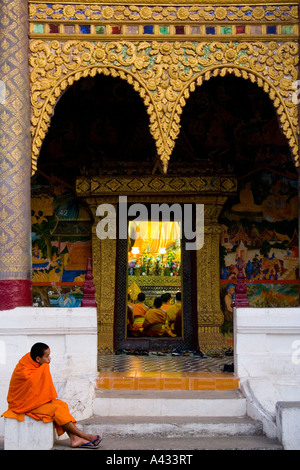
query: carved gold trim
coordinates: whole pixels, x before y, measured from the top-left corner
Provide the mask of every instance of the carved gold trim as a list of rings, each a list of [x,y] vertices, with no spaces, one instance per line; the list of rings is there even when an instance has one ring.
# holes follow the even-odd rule
[[[181,276],[160,276],[156,275],[144,276],[140,275],[138,276],[134,275],[130,275],[129,277],[128,275],[128,284],[129,286],[135,283],[140,286],[146,286],[148,287],[159,286],[163,287],[168,286],[177,287],[181,286]]]
[[[139,0],[138,4],[160,5],[165,4],[174,4],[178,5],[182,4],[195,5],[205,5],[209,6],[214,5],[247,5],[251,4],[256,5],[264,5],[267,3],[260,0],[251,0],[251,2],[248,0],[216,0],[212,3],[208,2],[208,0],[199,0],[195,1],[191,0],[167,0],[163,2],[156,0]],[[136,0],[116,0],[112,3],[108,2],[101,2],[98,0],[82,0],[79,2],[72,1],[66,2],[71,5],[74,4],[97,4],[101,5],[105,4],[120,4],[135,5],[137,4]],[[266,5],[282,5],[286,4],[293,5],[298,5],[300,2],[300,0],[295,0],[291,2],[288,0],[269,0]],[[63,3],[59,0],[52,0],[51,4],[52,3]],[[28,0],[28,3],[36,3],[36,0]]]
[[[203,177],[199,176],[187,177],[178,176],[174,177],[162,176],[152,176],[134,177],[114,176],[106,177],[78,177],[76,181],[76,189],[77,195],[84,197],[93,196],[107,196],[115,194],[120,195],[150,195],[159,194],[160,196],[170,194],[172,195],[179,192],[181,196],[188,194],[195,195],[199,193],[220,193],[225,194],[237,191],[237,179],[231,176],[219,176],[213,177],[207,176]]]
[[[220,243],[221,226],[218,222],[218,218],[225,203],[228,198],[222,196],[216,201],[212,201],[204,206],[204,214],[205,218],[204,229],[204,244],[202,248],[197,251],[197,312],[198,334],[199,348],[204,352],[210,352],[214,350],[222,350],[228,348],[228,344],[225,340],[220,330],[224,320],[224,316],[221,309],[220,302],[219,274],[220,270],[220,259],[219,255]]]
[[[144,22],[158,22],[171,23],[175,22],[180,23],[188,21],[195,22],[210,22],[227,21],[227,24],[235,21],[242,22],[259,22],[263,21],[270,24],[276,21],[285,23],[289,21],[296,22],[298,17],[298,6],[292,3],[286,4],[277,3],[272,5],[262,3],[258,4],[248,3],[244,6],[243,3],[229,5],[228,3],[219,5],[218,2],[211,4],[187,2],[181,4],[181,2],[171,4],[148,2],[146,6],[141,2],[132,4],[127,2],[120,4],[118,2],[110,3],[97,3],[85,2],[84,4],[69,2],[58,2],[40,3],[32,0],[29,5],[29,21],[43,21],[68,22],[72,23],[77,21],[92,22],[99,21],[103,22],[107,21],[120,22],[129,21],[133,23]]]
[[[31,40],[30,47],[32,122],[32,172],[36,172],[38,155],[49,125],[54,106],[61,95],[75,81],[87,76],[94,76],[99,73],[124,79],[138,92],[143,100],[149,115],[149,127],[156,144],[157,152],[166,172],[175,142],[180,130],[180,118],[186,102],[192,92],[206,80],[219,75],[231,74],[256,83],[268,93],[277,112],[283,133],[286,137],[292,152],[296,166],[298,166],[298,127],[297,104],[292,103],[292,96],[294,92],[293,83],[297,79],[298,51],[298,44],[292,41],[282,43],[274,41],[266,42],[197,42],[119,41],[100,42],[72,40],[64,42],[55,41]]]
[[[96,236],[96,224],[92,229],[92,241],[93,263],[93,273],[95,288],[95,292],[97,304],[98,341],[98,350],[100,354],[112,354],[114,341],[114,318],[115,296],[115,281],[116,259],[116,240],[111,239],[101,240]]]
[[[5,90],[1,89],[0,110],[0,251],[0,280],[19,279],[31,280],[30,231],[30,183],[31,165],[30,110],[29,93],[30,89],[28,69],[28,31],[27,2],[23,0],[1,0],[0,40],[0,86],[5,84]]]

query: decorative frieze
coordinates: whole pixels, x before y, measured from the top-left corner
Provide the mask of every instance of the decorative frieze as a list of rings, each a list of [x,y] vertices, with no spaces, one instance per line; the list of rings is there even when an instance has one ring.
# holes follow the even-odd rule
[[[235,37],[243,39],[243,37],[266,36],[296,37],[298,33],[298,10],[297,5],[290,4],[262,5],[221,5],[217,3],[208,5],[190,4],[172,5],[142,4],[101,4],[88,2],[82,3],[45,3],[29,2],[30,33],[32,37],[49,36],[66,36],[87,37],[94,36],[100,38],[104,36],[146,37],[154,37],[175,36],[178,40],[190,37]]]

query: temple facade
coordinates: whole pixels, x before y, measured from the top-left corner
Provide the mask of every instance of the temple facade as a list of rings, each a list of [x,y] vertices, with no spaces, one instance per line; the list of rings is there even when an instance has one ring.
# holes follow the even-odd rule
[[[1,6],[0,37],[0,239],[0,311],[31,305],[39,307],[82,307],[86,278],[93,280],[98,318],[98,352],[107,355],[123,348],[160,350],[172,347],[218,351],[233,347],[233,305],[239,298],[236,285],[241,277],[249,307],[299,307],[299,211],[298,207],[299,129],[299,1],[239,2],[235,1],[121,2],[104,3],[96,1],[39,3],[32,0],[3,0]],[[147,307],[152,307],[155,298],[169,292],[173,305],[179,291],[181,295],[180,328],[153,338],[133,328],[129,313],[143,292]]]

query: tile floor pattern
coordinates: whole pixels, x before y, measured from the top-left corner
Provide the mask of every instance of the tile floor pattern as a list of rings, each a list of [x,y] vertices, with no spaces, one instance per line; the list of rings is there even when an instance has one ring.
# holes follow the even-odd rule
[[[166,354],[165,356],[158,356],[157,353],[149,353],[149,356],[131,355],[124,354],[118,355],[102,355],[98,357],[98,368],[99,372],[127,372],[131,371],[148,372],[215,372],[219,373],[223,371],[224,364],[229,364],[233,363],[233,356],[224,356],[217,358],[209,356],[205,358],[201,358],[190,355],[174,356],[170,354]]]
[[[191,355],[172,356],[170,353],[162,356],[149,353],[147,356],[130,354],[110,355],[99,356],[98,361],[99,369],[97,381],[97,386],[99,389],[140,390],[225,390],[238,388],[239,380],[233,373],[223,372],[224,365],[233,363],[233,356],[211,357],[202,358]]]

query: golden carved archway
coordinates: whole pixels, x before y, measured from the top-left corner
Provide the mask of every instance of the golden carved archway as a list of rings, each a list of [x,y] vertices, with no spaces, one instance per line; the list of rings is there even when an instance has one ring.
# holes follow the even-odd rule
[[[256,83],[268,93],[278,114],[282,130],[287,139],[294,158],[295,166],[299,166],[298,145],[298,127],[297,104],[293,102],[292,96],[294,91],[293,84],[297,80],[298,50],[297,43],[291,41],[282,43],[278,41],[261,42],[186,42],[130,41],[102,42],[75,40],[61,41],[32,40],[30,46],[31,84],[32,120],[32,172],[36,172],[38,155],[49,125],[54,106],[65,89],[80,78],[101,73],[122,78],[132,85],[142,98],[149,114],[150,131],[155,141],[159,157],[166,172],[175,141],[180,131],[180,117],[187,99],[196,86],[214,76],[230,73]]]

